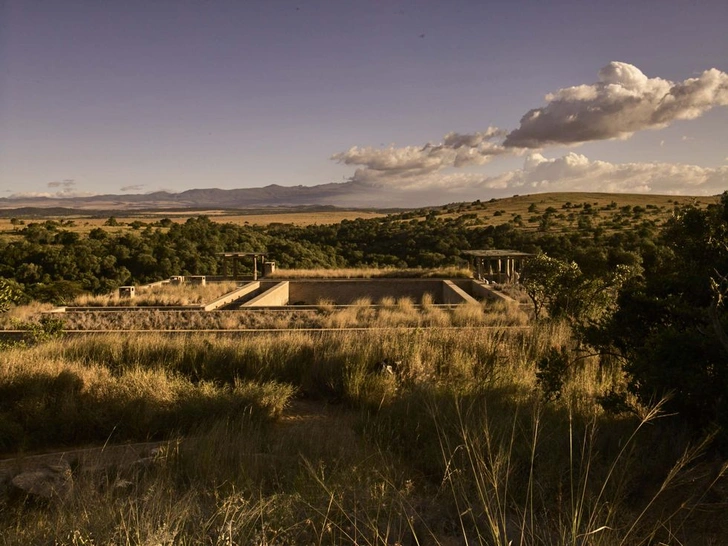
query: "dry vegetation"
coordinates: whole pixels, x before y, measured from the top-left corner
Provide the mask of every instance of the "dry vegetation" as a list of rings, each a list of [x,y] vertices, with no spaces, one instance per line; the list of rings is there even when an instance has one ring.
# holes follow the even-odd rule
[[[93,474],[76,467],[72,494],[63,502],[4,497],[0,501],[0,533],[5,544],[452,544],[509,545],[724,544],[727,536],[725,468],[699,449],[699,439],[667,418],[658,420],[659,408],[635,407],[636,415],[605,415],[595,397],[621,385],[622,376],[582,354],[557,399],[546,402],[538,391],[537,364],[552,348],[580,353],[564,323],[541,323],[524,330],[392,330],[364,332],[293,333],[234,338],[213,336],[103,335],[53,341],[34,347],[7,349],[0,354],[0,444],[7,451],[166,437],[172,440],[151,466],[100,469]],[[294,391],[300,401],[323,408],[312,417],[279,418]],[[384,306],[392,312],[409,312],[413,302],[395,301]],[[181,434],[195,439],[178,443]]]
[[[182,213],[162,211],[143,214],[135,213],[130,214],[122,211],[112,211],[106,216],[91,216],[80,214],[61,216],[51,215],[40,217],[28,217],[18,216],[25,224],[50,220],[61,222],[64,229],[84,235],[96,228],[102,228],[111,233],[134,231],[132,224],[141,223],[142,227],[155,224],[165,217],[176,223],[183,223],[193,216],[208,215],[212,221],[220,223],[232,223],[238,225],[248,224],[265,226],[274,223],[292,224],[299,226],[331,224],[339,223],[343,220],[366,219],[382,217],[384,213],[362,210],[309,211],[298,212],[294,211],[280,212],[273,209],[265,214],[258,211],[249,214],[242,212],[231,213],[226,211],[208,210],[190,211]],[[0,233],[10,237],[25,226],[22,225],[12,225],[11,215],[4,211],[0,211]],[[111,215],[117,219],[119,225],[113,226],[105,225]]]
[[[140,310],[133,313],[110,313],[102,311],[69,312],[59,316],[64,322],[64,328],[68,330],[202,330],[336,328],[444,327],[478,326],[497,327],[526,326],[530,320],[526,308],[519,305],[492,301],[479,304],[448,306],[434,305],[431,295],[425,294],[418,304],[409,298],[384,298],[376,303],[364,297],[347,306],[335,306],[331,301],[321,300],[314,308],[269,310],[238,310],[203,312],[191,311]]]
[[[167,283],[146,288],[137,287],[136,297],[132,298],[120,297],[118,293],[107,295],[101,295],[97,296],[86,294],[79,296],[72,302],[71,306],[86,307],[131,306],[137,307],[146,306],[181,306],[198,305],[212,302],[225,294],[234,290],[239,287],[238,283],[231,281],[230,282],[210,283],[203,285],[198,285],[187,283],[176,285]]]
[[[568,203],[579,206],[588,203],[600,212],[600,222],[610,219],[625,206],[646,208],[646,217],[660,224],[669,217],[676,205],[695,203],[699,206],[717,202],[717,197],[706,196],[700,197],[633,194],[575,193],[552,193],[517,196],[474,204],[466,203],[449,205],[442,208],[445,218],[475,213],[484,225],[496,225],[504,223],[517,216],[522,216],[524,229],[537,229],[538,222],[528,222],[536,214],[528,209],[534,203],[539,215],[550,207],[557,209],[557,214],[564,214],[564,218],[555,218],[556,229],[569,229],[570,223],[567,217],[570,211],[563,207]],[[152,225],[164,218],[169,218],[172,222],[181,223],[192,217],[206,214],[213,221],[223,223],[229,222],[239,225],[268,225],[274,223],[293,224],[299,226],[318,224],[334,224],[346,220],[377,218],[386,215],[380,212],[361,210],[291,211],[271,211],[232,212],[217,210],[201,210],[182,213],[162,210],[145,213],[126,213],[122,211],[111,211],[106,216],[91,216],[79,214],[65,216],[17,217],[25,223],[53,220],[61,222],[62,228],[83,234],[100,227],[112,233],[133,231],[132,224]],[[0,233],[10,239],[24,226],[11,224],[12,211],[0,211]],[[104,226],[110,215],[116,216],[120,226]]]

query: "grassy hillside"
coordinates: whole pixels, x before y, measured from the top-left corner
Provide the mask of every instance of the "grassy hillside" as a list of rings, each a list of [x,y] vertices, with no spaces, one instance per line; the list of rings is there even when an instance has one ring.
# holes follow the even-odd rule
[[[671,216],[675,207],[692,204],[702,207],[719,202],[719,196],[698,197],[633,194],[570,192],[568,193],[550,193],[516,196],[483,202],[457,203],[420,211],[418,217],[423,217],[428,212],[433,210],[445,218],[455,218],[469,214],[478,225],[497,225],[509,222],[521,229],[532,231],[540,230],[557,231],[572,231],[579,227],[579,219],[587,219],[593,227],[601,226],[608,230],[613,230],[636,225],[645,220],[660,225]],[[547,217],[545,225],[543,216]]]
[[[475,214],[480,225],[496,225],[511,221],[526,230],[536,230],[544,213],[551,208],[556,211],[550,214],[553,229],[570,229],[574,227],[586,204],[595,212],[595,223],[624,222],[626,215],[625,207],[630,207],[629,216],[633,216],[635,207],[640,218],[656,221],[659,225],[670,215],[674,207],[692,203],[702,206],[718,202],[717,196],[703,197],[573,192],[569,193],[549,193],[517,196],[480,202],[450,204],[403,213],[391,213],[395,216],[404,214],[408,218],[425,216],[427,212],[434,211],[446,218]],[[346,220],[378,218],[386,216],[386,212],[378,210],[354,210],[308,207],[304,210],[296,209],[276,208],[233,211],[216,210],[162,211],[130,212],[122,211],[97,212],[92,215],[67,211],[62,214],[52,208],[46,216],[41,209],[33,209],[32,214],[0,210],[0,233],[11,237],[27,223],[48,220],[58,221],[64,229],[83,234],[100,227],[112,233],[116,233],[141,229],[147,225],[158,226],[161,220],[167,219],[175,223],[183,223],[189,218],[206,215],[216,222],[250,225],[290,224],[300,226],[334,224]],[[111,215],[117,220],[118,225],[107,225]],[[15,224],[11,223],[12,218],[16,219]]]

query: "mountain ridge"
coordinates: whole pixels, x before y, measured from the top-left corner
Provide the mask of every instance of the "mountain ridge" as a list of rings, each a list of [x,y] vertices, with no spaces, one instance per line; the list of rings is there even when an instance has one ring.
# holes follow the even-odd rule
[[[205,189],[190,189],[177,193],[165,191],[159,191],[143,194],[101,194],[90,196],[53,197],[43,196],[24,196],[0,198],[0,209],[14,209],[26,207],[48,208],[59,207],[78,209],[87,209],[91,208],[99,210],[154,208],[160,209],[173,208],[244,208],[254,206],[290,206],[319,205],[352,206],[362,197],[372,199],[372,188],[351,181],[342,183],[329,183],[312,186],[295,186],[289,187],[272,184],[263,187],[228,189],[213,188]]]

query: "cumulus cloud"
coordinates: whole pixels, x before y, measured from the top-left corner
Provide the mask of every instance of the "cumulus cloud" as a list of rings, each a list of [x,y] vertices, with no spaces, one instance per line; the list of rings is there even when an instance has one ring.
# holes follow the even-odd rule
[[[623,193],[651,193],[666,194],[711,195],[723,191],[728,184],[728,167],[708,168],[695,165],[662,163],[628,163],[618,164],[595,160],[591,160],[584,156],[573,152],[559,158],[547,159],[540,154],[532,154],[526,159],[521,176],[523,186],[544,191],[597,191]]]
[[[486,192],[488,196],[525,192],[529,193],[575,191],[595,192],[712,195],[722,192],[728,185],[728,166],[709,168],[694,165],[661,163],[614,163],[590,159],[583,155],[572,152],[557,158],[549,159],[538,153],[533,153],[526,157],[523,168],[492,176],[469,173],[444,174],[435,172],[421,177],[411,178],[389,177],[387,188],[396,191],[418,192],[439,191],[439,199],[462,200],[482,198]]]
[[[429,143],[421,147],[414,146],[378,148],[354,146],[345,152],[335,154],[330,158],[344,164],[361,166],[355,172],[352,180],[373,185],[387,184],[388,179],[411,180],[425,177],[449,167],[463,167],[471,165],[483,165],[499,155],[515,152],[503,147],[499,142],[505,135],[505,131],[490,126],[487,130],[470,134],[463,134],[452,132],[445,135],[442,142],[437,144]]]
[[[67,198],[88,197],[98,195],[93,192],[76,191],[64,190],[65,191],[51,192],[16,192],[8,196],[9,199],[40,198],[49,198],[53,199],[58,198]]]
[[[493,127],[481,132],[467,133],[449,132],[439,143],[415,146],[379,148],[355,146],[331,157],[340,163],[357,167],[351,179],[363,188],[382,188],[405,195],[433,195],[442,192],[438,200],[480,198],[486,189],[490,195],[521,191],[539,192],[549,191],[647,192],[669,194],[713,194],[722,192],[728,184],[728,167],[705,168],[694,165],[659,163],[612,163],[591,160],[582,155],[571,153],[559,158],[548,159],[539,153],[530,153],[522,168],[493,176],[453,170],[460,168],[485,164],[497,157],[534,152],[553,145],[575,145],[604,139],[624,139],[641,130],[664,128],[677,120],[695,119],[714,107],[728,105],[728,74],[716,69],[707,70],[695,77],[679,82],[647,76],[635,66],[621,62],[611,62],[599,71],[597,83],[564,88],[546,96],[546,106],[531,110],[522,117],[519,127],[509,132]],[[682,136],[682,142],[689,142],[694,137]],[[658,144],[663,148],[665,139]]]
[[[133,191],[140,191],[144,188],[145,184],[137,184],[133,185],[130,185],[124,186],[120,188],[120,191],[124,192]]]
[[[531,110],[522,117],[519,127],[508,134],[503,144],[507,147],[540,148],[551,145],[576,144],[597,140],[627,138],[637,131],[662,128],[677,120],[695,119],[714,107],[728,105],[728,74],[714,68],[703,72],[698,77],[675,83],[658,77],[649,78],[633,65],[621,62],[611,62],[599,71],[597,83],[565,88],[546,96],[547,106]]]

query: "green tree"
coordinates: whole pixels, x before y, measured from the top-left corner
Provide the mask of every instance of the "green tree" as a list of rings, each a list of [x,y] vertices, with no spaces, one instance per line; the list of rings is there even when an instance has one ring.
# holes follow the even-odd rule
[[[0,312],[4,312],[8,310],[11,304],[15,303],[20,296],[17,283],[4,278],[0,278]]]
[[[670,394],[667,410],[675,412],[694,425],[701,426],[714,422],[723,427],[725,446],[728,447],[728,343],[725,332],[728,319],[725,297],[728,292],[728,191],[722,195],[720,205],[705,209],[689,206],[679,210],[661,231],[655,249],[644,257],[644,274],[627,282],[619,294],[617,311],[590,333],[591,342],[606,353],[622,355],[625,370],[629,375],[629,389],[644,403]]]
[[[521,282],[533,304],[536,318],[540,317],[542,310],[546,309],[552,318],[564,317],[570,319],[574,324],[582,326],[598,319],[614,307],[619,288],[629,279],[638,273],[640,267],[620,265],[612,271],[599,276],[590,276],[583,273],[577,263],[564,261],[540,254],[528,260],[524,268]]]

